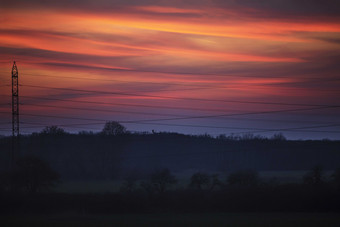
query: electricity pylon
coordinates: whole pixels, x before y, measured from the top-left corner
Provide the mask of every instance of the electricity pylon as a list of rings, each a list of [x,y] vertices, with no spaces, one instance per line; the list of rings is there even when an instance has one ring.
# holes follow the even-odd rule
[[[19,94],[18,77],[18,70],[16,64],[16,62],[14,61],[12,69],[12,136],[14,137],[18,137],[19,135],[19,97],[18,92]]]
[[[19,133],[20,135],[19,128],[19,94],[18,75],[18,71],[15,60],[12,69],[12,142],[11,163],[11,168],[15,167],[14,166],[15,159],[18,154],[19,146]]]

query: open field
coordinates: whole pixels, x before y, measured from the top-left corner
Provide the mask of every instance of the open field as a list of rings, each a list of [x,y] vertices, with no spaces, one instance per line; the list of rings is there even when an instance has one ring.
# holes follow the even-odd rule
[[[87,180],[82,181],[78,180],[79,181],[62,181],[52,190],[59,193],[77,193],[81,194],[94,193],[109,193],[118,192],[123,182],[124,181],[116,181],[112,180],[112,181],[108,180],[94,181]]]
[[[118,192],[125,180],[119,180],[80,180],[72,181],[68,180],[62,181],[52,190],[60,193],[78,193],[82,194],[91,193],[111,193]],[[263,181],[267,182],[274,178],[278,183],[301,183],[304,175],[309,171],[306,170],[304,171],[259,171],[259,176]],[[186,171],[174,174],[179,180],[176,186],[172,188],[183,188],[187,187],[190,182],[190,177],[199,170],[195,170],[193,171]],[[212,172],[206,172],[209,174],[218,174],[221,181],[225,181],[228,173]],[[324,171],[326,179],[330,179],[330,175],[334,172],[332,171]]]
[[[246,226],[259,227],[282,227],[299,227],[303,226],[314,227],[319,227],[324,226],[331,227],[339,226],[340,220],[340,215],[333,213],[211,213],[207,214],[140,214],[88,215],[70,214],[48,215],[38,215],[0,216],[0,226],[23,226],[27,227],[32,226],[36,227],[43,226],[57,227],[66,226],[82,226],[86,227],[95,226],[100,226],[104,227],[109,226],[169,226],[224,226],[242,227]]]

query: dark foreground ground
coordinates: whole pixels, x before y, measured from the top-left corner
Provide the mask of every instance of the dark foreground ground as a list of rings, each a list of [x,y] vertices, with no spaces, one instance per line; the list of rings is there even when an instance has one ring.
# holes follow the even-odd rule
[[[27,227],[32,226],[36,227],[45,226],[53,227],[70,226],[82,226],[86,227],[93,226],[100,226],[104,227],[109,226],[166,226],[227,226],[237,227],[239,226],[266,227],[281,227],[299,227],[303,226],[314,227],[335,227],[340,226],[340,215],[337,213],[204,213],[186,214],[165,213],[161,214],[125,214],[103,215],[60,214],[46,215],[30,215],[0,216],[0,226],[23,226]]]

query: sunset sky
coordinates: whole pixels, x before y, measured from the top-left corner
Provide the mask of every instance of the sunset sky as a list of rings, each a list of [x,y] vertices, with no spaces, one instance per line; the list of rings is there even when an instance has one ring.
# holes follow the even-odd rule
[[[269,137],[280,132],[290,139],[340,139],[340,2],[336,0],[274,0],[270,1],[256,0],[165,1],[149,0],[144,1],[102,0],[50,1],[34,0],[0,1],[0,135],[11,135],[11,71],[14,60],[17,64],[19,73],[20,115],[20,134],[42,131],[43,126],[57,125],[70,132],[87,131],[100,131],[107,120],[119,121],[131,131],[165,131],[192,134],[237,134],[252,133]]]

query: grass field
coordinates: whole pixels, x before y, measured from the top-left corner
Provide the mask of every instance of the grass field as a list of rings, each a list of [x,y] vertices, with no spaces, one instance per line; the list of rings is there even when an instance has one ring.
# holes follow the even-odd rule
[[[103,227],[110,226],[145,226],[150,227],[155,226],[159,227],[176,226],[221,226],[242,227],[246,226],[259,227],[299,227],[303,226],[314,227],[335,227],[340,226],[340,215],[333,213],[229,213],[225,214],[221,213],[215,213],[211,214],[142,214],[88,215],[69,214],[51,215],[33,215],[29,216],[25,215],[17,216],[0,216],[0,226],[16,226],[35,227],[46,226],[53,227],[70,226],[74,227],[79,226],[87,227],[94,226],[99,226]]]

